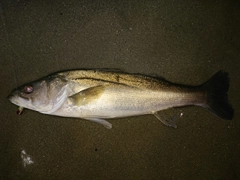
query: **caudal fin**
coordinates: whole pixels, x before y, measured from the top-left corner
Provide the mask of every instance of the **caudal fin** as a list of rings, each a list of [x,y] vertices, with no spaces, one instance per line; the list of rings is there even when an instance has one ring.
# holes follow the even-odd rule
[[[227,94],[229,87],[229,80],[228,73],[224,71],[219,71],[214,75],[205,83],[201,86],[207,91],[207,104],[204,106],[212,112],[219,117],[223,119],[230,120],[233,118],[233,113],[234,111],[230,103],[229,102]]]

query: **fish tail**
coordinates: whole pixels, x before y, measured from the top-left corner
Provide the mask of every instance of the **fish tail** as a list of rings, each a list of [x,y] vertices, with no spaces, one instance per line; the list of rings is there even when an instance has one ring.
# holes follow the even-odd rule
[[[233,117],[234,110],[229,102],[227,93],[229,88],[229,80],[228,73],[224,71],[221,70],[211,77],[207,82],[202,85],[202,89],[203,87],[207,93],[207,102],[205,106],[206,108],[212,112],[217,116],[223,119],[227,120],[231,120]]]

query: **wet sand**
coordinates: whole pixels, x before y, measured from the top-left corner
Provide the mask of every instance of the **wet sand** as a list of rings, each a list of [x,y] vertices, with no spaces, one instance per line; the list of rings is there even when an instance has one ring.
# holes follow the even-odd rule
[[[0,126],[0,179],[99,179],[194,179],[198,180],[207,179],[225,180],[240,179],[240,123],[239,119],[240,59],[240,4],[236,1],[215,2],[203,1],[136,1],[132,0],[128,1],[53,1],[16,0],[8,1],[0,1],[0,74],[1,90],[0,107],[1,111]],[[203,83],[219,70],[224,70],[228,72],[231,79],[229,94],[229,98],[235,110],[235,115],[233,121],[225,121],[218,118],[205,109],[198,107],[187,107],[167,110],[161,113],[167,117],[176,117],[178,128],[174,129],[165,126],[154,117],[150,115],[111,120],[114,129],[108,130],[98,124],[79,119],[55,117],[41,114],[26,109],[21,116],[16,115],[17,107],[7,100],[8,94],[18,86],[57,71],[80,68],[117,68],[129,72],[163,76],[170,81],[184,84],[195,85]]]

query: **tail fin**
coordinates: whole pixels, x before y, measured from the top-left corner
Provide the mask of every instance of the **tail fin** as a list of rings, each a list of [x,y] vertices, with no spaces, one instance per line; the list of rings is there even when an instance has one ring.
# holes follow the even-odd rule
[[[230,120],[233,118],[233,113],[234,111],[228,100],[227,91],[228,93],[229,85],[229,80],[228,73],[224,71],[219,71],[214,75],[205,83],[201,86],[207,91],[207,104],[204,106],[212,112],[217,116],[223,119]]]

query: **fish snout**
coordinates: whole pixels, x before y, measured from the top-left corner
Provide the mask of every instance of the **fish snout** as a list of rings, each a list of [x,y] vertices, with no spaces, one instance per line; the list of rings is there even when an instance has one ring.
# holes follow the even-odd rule
[[[7,98],[10,102],[13,98],[14,100],[14,96],[16,96],[12,93],[8,95]]]
[[[15,104],[17,99],[16,95],[12,93],[8,95],[7,99],[11,102]]]

